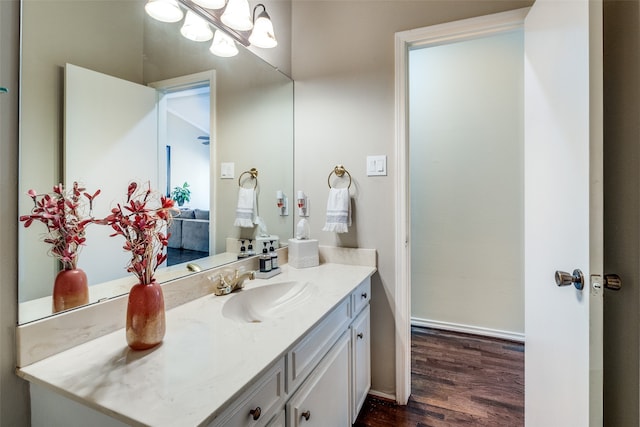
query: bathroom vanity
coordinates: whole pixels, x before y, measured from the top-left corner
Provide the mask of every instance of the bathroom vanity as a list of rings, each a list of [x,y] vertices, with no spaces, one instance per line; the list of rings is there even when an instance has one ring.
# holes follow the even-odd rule
[[[168,310],[166,314],[167,331],[162,345],[148,351],[134,352],[127,348],[123,330],[118,330],[18,369],[19,376],[31,382],[32,425],[155,426],[349,426],[355,420],[370,387],[370,353],[369,304],[373,266],[324,263],[314,268],[296,269],[283,265],[281,274],[270,279],[246,281],[244,289],[225,296],[206,295]]]

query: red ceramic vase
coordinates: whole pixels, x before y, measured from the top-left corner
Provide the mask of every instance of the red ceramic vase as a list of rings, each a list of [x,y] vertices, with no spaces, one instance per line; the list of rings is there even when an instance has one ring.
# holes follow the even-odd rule
[[[83,305],[88,304],[89,300],[88,282],[86,274],[82,269],[71,269],[69,270],[61,270],[57,275],[55,279],[53,291],[53,312],[56,313],[65,310]]]
[[[165,332],[165,314],[163,293],[161,286],[154,282],[150,284],[137,284],[132,287],[129,293],[126,322],[126,337],[129,347],[134,350],[145,350],[154,347],[162,342]]]

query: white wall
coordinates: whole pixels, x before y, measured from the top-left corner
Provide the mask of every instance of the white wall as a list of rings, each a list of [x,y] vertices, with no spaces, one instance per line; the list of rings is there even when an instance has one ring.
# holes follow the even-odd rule
[[[419,324],[447,327],[514,338],[524,338],[523,239],[523,31],[519,30],[476,39],[411,50],[409,54],[409,114],[411,213],[412,319]]]
[[[394,32],[529,6],[529,1],[371,1],[293,1],[292,70],[296,91],[295,109],[296,127],[295,174],[296,189],[303,189],[311,198],[311,236],[319,239],[321,244],[355,247],[374,248],[378,250],[378,271],[372,281],[372,388],[380,393],[395,394],[394,320],[393,315],[395,285],[394,224],[396,208],[393,204],[395,171],[394,134]],[[342,162],[355,180],[351,192],[353,199],[353,225],[346,236],[321,231],[328,192],[327,177],[334,166]],[[388,158],[388,177],[366,177],[365,157],[370,154],[386,154]]]
[[[204,135],[203,131],[195,127],[181,118],[173,114],[167,114],[168,142],[171,147],[171,190],[176,187],[181,187],[185,181],[189,184],[190,196],[190,201],[185,203],[186,208],[210,210],[210,180],[209,176],[210,170],[210,145],[204,145],[198,137]]]

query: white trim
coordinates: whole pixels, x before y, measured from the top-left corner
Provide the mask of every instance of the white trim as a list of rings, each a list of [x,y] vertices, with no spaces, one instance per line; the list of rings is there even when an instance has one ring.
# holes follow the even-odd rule
[[[530,8],[524,8],[515,10],[395,33],[395,129],[396,139],[395,143],[396,159],[396,200],[397,212],[395,220],[395,253],[396,257],[395,315],[396,364],[395,368],[396,402],[402,405],[406,404],[411,393],[411,348],[410,344],[411,286],[410,243],[409,239],[410,221],[410,200],[408,151],[409,147],[408,134],[407,83],[408,63],[407,59],[409,48],[432,46],[510,31],[523,27],[525,17]]]
[[[525,337],[524,333],[512,332],[470,325],[426,319],[411,317],[411,325],[414,326],[464,333],[502,339],[520,342],[525,342]]]
[[[159,105],[164,105],[166,111],[166,96],[175,96],[175,93],[191,89],[196,90],[203,86],[208,85],[209,89],[210,121],[209,139],[210,153],[210,192],[209,196],[210,202],[209,243],[209,252],[214,254],[216,241],[216,231],[217,205],[215,197],[218,191],[216,177],[218,176],[217,165],[217,123],[216,96],[217,92],[216,79],[216,70],[210,70],[192,74],[154,82],[147,85],[154,88],[159,92]],[[160,141],[162,146],[166,143],[166,137]],[[161,166],[160,171],[165,170]]]
[[[370,389],[368,393],[369,395],[389,400],[396,401],[396,395],[392,394],[385,393]]]

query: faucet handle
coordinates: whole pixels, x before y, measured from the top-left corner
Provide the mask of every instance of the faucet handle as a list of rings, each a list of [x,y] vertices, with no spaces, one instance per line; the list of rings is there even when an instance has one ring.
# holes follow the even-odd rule
[[[227,282],[222,274],[219,274],[214,276],[208,276],[208,279],[213,282],[214,286],[214,290],[213,291],[215,295],[219,296],[228,294],[232,292],[232,286],[229,284]]]

